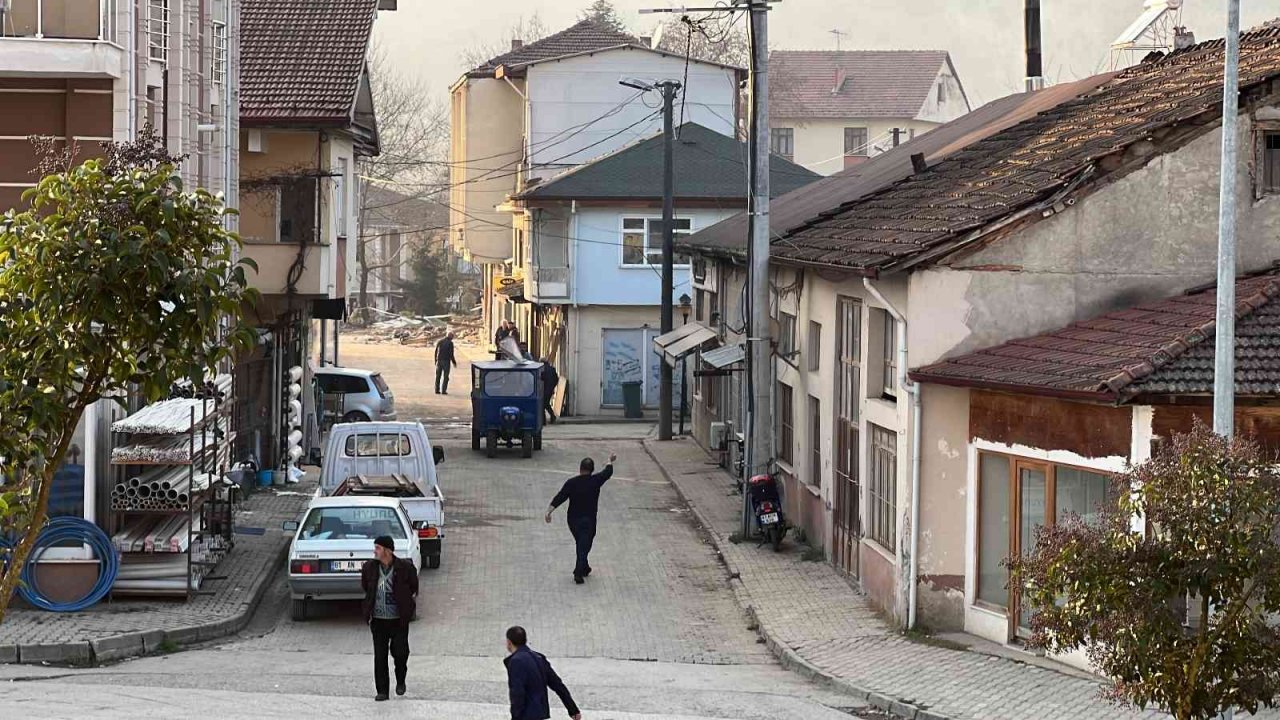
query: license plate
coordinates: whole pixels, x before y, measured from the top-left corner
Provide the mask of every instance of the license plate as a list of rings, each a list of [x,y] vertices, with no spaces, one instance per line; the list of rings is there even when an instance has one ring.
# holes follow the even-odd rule
[[[763,525],[766,524],[774,524],[779,521],[779,517],[778,513],[767,513],[760,516],[759,522]]]
[[[332,570],[336,572],[359,572],[364,564],[360,561],[349,560],[347,561],[332,561]]]

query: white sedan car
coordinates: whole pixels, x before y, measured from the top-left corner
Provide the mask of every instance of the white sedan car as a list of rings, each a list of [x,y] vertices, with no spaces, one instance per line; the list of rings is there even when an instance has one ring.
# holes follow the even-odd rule
[[[374,540],[381,535],[389,536],[394,540],[396,556],[409,559],[419,571],[423,565],[420,546],[408,515],[397,498],[358,496],[318,497],[310,503],[302,522],[290,521],[284,523],[284,530],[295,533],[291,544],[288,563],[289,583],[292,600],[292,618],[296,621],[305,621],[309,602],[324,600],[362,600],[361,571],[364,562],[374,558]]]

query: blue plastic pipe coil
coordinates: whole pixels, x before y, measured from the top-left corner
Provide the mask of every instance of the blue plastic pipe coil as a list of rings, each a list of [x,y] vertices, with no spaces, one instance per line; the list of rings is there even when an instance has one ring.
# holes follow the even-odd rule
[[[83,610],[97,603],[110,591],[119,570],[120,557],[108,536],[93,523],[75,517],[59,517],[51,520],[38,535],[29,557],[22,569],[19,595],[28,603],[43,610],[55,612],[75,612]],[[88,593],[78,600],[62,603],[52,601],[42,595],[35,581],[35,565],[47,549],[62,543],[88,544],[101,565],[97,581]],[[0,544],[11,547],[11,543],[0,539]],[[6,556],[6,566],[10,557]]]

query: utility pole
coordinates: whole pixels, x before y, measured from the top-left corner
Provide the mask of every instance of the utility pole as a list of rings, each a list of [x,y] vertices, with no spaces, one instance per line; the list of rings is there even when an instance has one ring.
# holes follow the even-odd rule
[[[1239,28],[1240,19],[1239,0],[1228,0],[1228,26],[1226,38],[1220,181],[1220,208],[1218,253],[1213,428],[1215,433],[1231,438],[1234,432],[1235,307],[1237,174],[1237,139],[1239,84],[1238,74],[1240,47]]]
[[[749,247],[748,337],[747,342],[748,404],[745,480],[770,472],[773,457],[772,366],[772,348],[769,309],[770,201],[770,139],[767,18],[768,4],[763,0],[737,0],[748,5],[751,49],[750,96],[750,133],[753,143],[749,172],[751,177],[749,212],[752,220]],[[749,535],[751,526],[750,493],[744,490],[742,536]]]
[[[663,98],[664,131],[663,214],[660,333],[665,335],[673,330],[673,309],[674,255],[673,239],[674,223],[674,177],[673,160],[674,138],[673,117],[674,99],[681,87],[680,83],[668,81],[657,84]],[[665,359],[660,364],[659,441],[668,441],[672,439],[673,388],[673,368]]]

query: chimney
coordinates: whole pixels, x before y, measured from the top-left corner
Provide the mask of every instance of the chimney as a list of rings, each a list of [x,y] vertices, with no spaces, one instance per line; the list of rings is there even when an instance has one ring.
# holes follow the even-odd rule
[[[515,51],[521,49],[525,42],[521,39],[517,39],[513,38],[511,41],[511,51]]]
[[[1182,51],[1194,46],[1196,42],[1194,34],[1185,27],[1175,27],[1174,47],[1175,51]]]
[[[910,156],[913,168],[913,172],[916,174],[921,174],[927,171],[928,166],[923,153],[915,153]]]
[[[1045,84],[1042,65],[1041,21],[1040,0],[1025,0],[1026,73],[1026,88],[1028,92],[1042,89]]]

